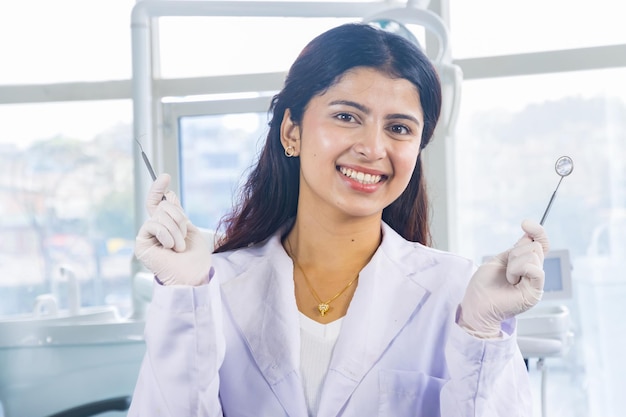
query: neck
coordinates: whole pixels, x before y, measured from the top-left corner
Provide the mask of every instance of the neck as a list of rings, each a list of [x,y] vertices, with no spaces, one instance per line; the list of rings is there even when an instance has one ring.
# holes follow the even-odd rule
[[[291,230],[284,241],[284,247],[294,261],[294,278],[297,302],[299,310],[310,318],[321,323],[328,323],[345,315],[358,284],[357,278],[361,270],[369,261],[380,244],[381,234],[380,219],[370,219],[366,221],[333,223],[319,221],[315,218],[299,214]],[[330,300],[328,313],[322,315],[318,308],[319,303]]]
[[[292,228],[287,237],[292,251],[290,255],[295,256],[300,266],[307,271],[334,272],[341,276],[342,271],[346,273],[354,272],[358,273],[369,261],[379,246],[381,239],[381,219],[376,217],[347,221],[334,222],[322,221],[315,217],[298,215]]]

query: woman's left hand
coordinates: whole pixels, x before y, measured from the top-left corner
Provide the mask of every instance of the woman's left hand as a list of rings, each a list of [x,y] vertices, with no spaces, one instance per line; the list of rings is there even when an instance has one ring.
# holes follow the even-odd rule
[[[544,229],[538,222],[526,220],[521,224],[525,234],[512,248],[498,255],[479,267],[471,279],[461,304],[458,324],[471,334],[481,338],[496,338],[500,336],[501,323],[506,320],[531,308],[542,298],[545,275],[543,269],[544,256],[549,250],[549,242]]]

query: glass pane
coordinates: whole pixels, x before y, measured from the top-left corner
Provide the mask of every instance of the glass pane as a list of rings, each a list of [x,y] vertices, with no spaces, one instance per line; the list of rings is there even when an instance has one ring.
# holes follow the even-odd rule
[[[598,0],[593,2],[564,0],[528,0],[520,2],[493,0],[450,0],[450,25],[453,57],[457,59],[462,58],[534,52],[626,43],[626,32],[623,18],[626,14],[626,3],[614,0]]]
[[[81,306],[114,305],[124,315],[130,312],[130,262],[134,243],[131,121],[132,113],[130,101],[55,103],[24,105],[0,106],[0,118],[3,122],[0,143],[0,261],[3,271],[0,275],[0,316],[33,312],[37,296],[48,294],[55,296],[60,310],[68,309],[69,276],[60,272],[63,265],[75,274],[79,288]]]
[[[521,235],[520,222],[525,218],[540,219],[560,178],[555,171],[555,160],[562,155],[572,156],[575,170],[561,184],[544,226],[551,240],[551,248],[569,250],[572,261],[573,299],[560,301],[570,309],[574,344],[564,357],[547,358],[549,415],[592,416],[620,415],[623,407],[621,397],[622,387],[626,386],[626,360],[621,349],[626,343],[626,324],[620,318],[625,315],[626,275],[626,165],[626,69],[620,69],[471,81],[465,81],[456,141],[459,252],[480,262],[484,255],[496,254],[510,246]],[[538,387],[541,379],[533,366],[531,371]]]
[[[303,18],[221,17],[164,17],[159,20],[161,64],[161,73],[163,78],[168,78],[257,73],[286,71],[302,49],[311,39],[325,30],[354,19],[324,18]]]
[[[0,84],[21,84],[126,79],[130,78],[131,70],[130,16],[135,0],[87,0],[35,0],[33,1],[12,1],[4,6],[0,18],[0,53],[3,63],[0,67]]]
[[[231,210],[236,192],[248,172],[248,168],[255,162],[267,133],[267,113],[244,113],[243,114],[185,117],[180,119],[181,190],[182,202],[191,221],[197,226],[215,230],[221,217]]]

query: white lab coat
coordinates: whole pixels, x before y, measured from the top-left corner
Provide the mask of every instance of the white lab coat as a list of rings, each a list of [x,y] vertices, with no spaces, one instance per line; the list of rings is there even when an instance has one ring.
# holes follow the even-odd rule
[[[404,240],[383,222],[383,240],[375,255],[361,272],[357,288],[342,325],[320,399],[318,417],[361,417],[378,416],[399,417],[532,416],[532,406],[528,375],[515,339],[514,320],[503,324],[503,339],[486,341],[472,337],[455,324],[456,310],[475,266],[469,260]],[[277,234],[261,245],[213,255],[215,275],[210,284],[198,287],[156,285],[146,324],[147,350],[128,416],[213,417],[308,417],[299,371],[299,314],[294,297],[293,266]]]

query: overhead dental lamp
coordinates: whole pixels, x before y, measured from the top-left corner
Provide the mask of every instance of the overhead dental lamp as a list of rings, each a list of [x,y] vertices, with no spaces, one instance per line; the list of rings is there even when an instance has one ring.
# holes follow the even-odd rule
[[[452,63],[448,29],[443,20],[435,13],[426,9],[430,1],[414,1],[409,3],[404,7],[399,7],[386,10],[364,17],[363,21],[381,29],[401,36],[415,44],[428,55],[437,70],[441,81],[443,93],[443,105],[441,119],[437,129],[444,136],[451,136],[454,131],[458,114],[461,94],[462,74],[461,68]],[[410,24],[424,28],[427,34],[433,35],[437,40],[438,49],[435,54],[427,50],[426,45],[421,45],[417,38],[410,29]]]

